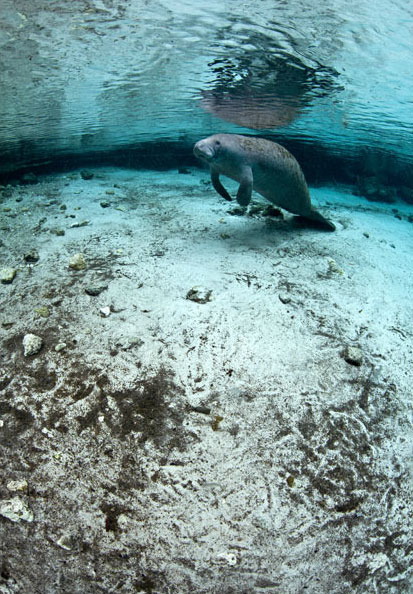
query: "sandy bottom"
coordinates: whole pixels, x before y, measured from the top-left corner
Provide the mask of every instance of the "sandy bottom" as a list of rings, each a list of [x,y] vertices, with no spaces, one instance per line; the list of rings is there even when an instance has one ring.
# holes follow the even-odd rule
[[[264,216],[258,205],[250,215],[231,214],[233,206],[215,194],[205,173],[195,169],[189,173],[96,169],[92,180],[83,180],[79,173],[46,177],[37,185],[16,187],[1,199],[0,268],[13,267],[18,271],[12,283],[0,285],[1,302],[0,417],[0,593],[217,593],[408,593],[412,587],[412,384],[413,209],[406,205],[378,205],[353,196],[348,188],[313,188],[313,202],[338,225],[335,234],[300,226],[287,214],[282,218]],[[44,343],[39,353],[24,357],[22,339],[28,332],[39,336]],[[75,271],[68,266],[71,256],[82,252],[87,268]],[[186,297],[198,285],[208,300],[202,304]]]

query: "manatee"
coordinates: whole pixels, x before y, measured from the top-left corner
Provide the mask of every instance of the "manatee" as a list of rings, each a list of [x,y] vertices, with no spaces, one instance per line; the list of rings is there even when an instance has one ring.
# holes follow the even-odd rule
[[[213,186],[220,195],[227,200],[232,200],[230,195],[220,182],[220,175],[224,175],[239,182],[239,186],[236,198],[239,204],[244,207],[249,204],[253,189],[274,204],[292,213],[316,222],[329,231],[335,231],[335,225],[318,212],[311,204],[310,193],[301,168],[294,156],[286,149],[277,143],[260,138],[231,134],[215,134],[196,143],[194,147],[194,155],[209,164]]]

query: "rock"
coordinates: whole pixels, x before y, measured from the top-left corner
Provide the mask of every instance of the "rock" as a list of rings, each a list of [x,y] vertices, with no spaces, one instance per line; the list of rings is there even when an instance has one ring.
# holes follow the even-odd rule
[[[88,220],[84,220],[80,222],[76,222],[70,225],[70,228],[77,228],[87,226],[89,225],[89,221]]]
[[[326,274],[331,275],[336,274],[343,275],[343,271],[333,259],[329,259],[328,264],[328,273]]]
[[[284,293],[280,293],[278,296],[280,300],[283,304],[287,304],[291,302],[291,298],[288,294]]]
[[[16,497],[8,500],[3,500],[0,504],[0,515],[14,522],[19,522],[23,521],[32,522],[34,518],[32,511],[28,507],[20,498]]]
[[[20,491],[27,491],[28,487],[28,485],[27,481],[23,479],[24,480],[12,480],[8,482],[6,486],[8,490],[13,492]]]
[[[85,180],[89,180],[93,178],[94,177],[94,173],[88,170],[82,170],[80,173],[81,177]]]
[[[191,171],[186,168],[179,168],[178,171],[179,174],[191,174]]]
[[[57,236],[63,236],[65,235],[65,231],[62,229],[50,229],[50,233],[51,233]]]
[[[111,203],[108,201],[104,200],[100,202],[100,205],[102,208],[106,208],[110,207]]]
[[[0,279],[2,284],[8,284],[12,283],[16,275],[16,269],[11,267],[6,267],[0,270]]]
[[[346,362],[352,365],[357,366],[361,366],[363,359],[363,355],[362,350],[358,347],[347,345],[342,352],[342,356]]]
[[[32,250],[31,250],[25,254],[24,255],[24,260],[28,263],[34,263],[38,261],[39,260],[39,256],[38,252],[34,249]]]
[[[100,315],[103,317],[109,317],[110,313],[111,315],[111,310],[110,306],[108,306],[100,308]]]
[[[47,318],[50,316],[50,311],[48,307],[46,306],[39,306],[41,307],[34,308],[34,312],[40,317]]]
[[[42,338],[33,334],[29,333],[24,336],[23,341],[24,356],[30,356],[38,353],[42,347],[43,343]]]
[[[60,352],[64,350],[67,346],[66,343],[62,342],[60,343],[59,343],[55,346],[55,350],[56,352]]]
[[[97,296],[102,292],[108,288],[108,284],[97,284],[95,285],[89,285],[85,287],[85,293],[91,296]]]
[[[69,268],[73,269],[74,270],[84,270],[86,267],[86,262],[83,254],[81,253],[77,253],[72,256],[69,261]]]
[[[205,304],[211,300],[212,291],[200,286],[196,286],[189,290],[186,296],[186,299],[194,301],[198,303]]]

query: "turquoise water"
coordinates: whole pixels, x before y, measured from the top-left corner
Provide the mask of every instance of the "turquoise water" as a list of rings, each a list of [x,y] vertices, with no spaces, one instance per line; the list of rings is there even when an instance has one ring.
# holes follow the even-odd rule
[[[51,161],[54,168],[69,155],[83,156],[161,142],[163,152],[174,150],[179,160],[189,160],[193,141],[214,132],[262,133],[308,151],[309,146],[340,159],[343,163],[364,160],[370,172],[383,171],[383,165],[407,182],[412,153],[413,83],[411,78],[413,9],[407,2],[385,0],[369,1],[241,2],[232,0],[201,3],[191,0],[118,3],[77,1],[40,4],[6,0],[2,3],[0,33],[1,60],[0,141],[1,172]]]

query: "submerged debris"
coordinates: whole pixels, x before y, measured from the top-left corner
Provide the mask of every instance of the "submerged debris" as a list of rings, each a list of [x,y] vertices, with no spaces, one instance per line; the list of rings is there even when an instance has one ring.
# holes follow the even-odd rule
[[[38,353],[42,347],[43,343],[42,338],[32,333],[29,333],[24,336],[23,341],[24,356],[27,357]]]
[[[31,522],[34,520],[34,516],[32,512],[24,502],[18,497],[14,497],[13,499],[7,500],[2,501],[0,505],[0,515],[14,522],[19,522],[24,521]]]
[[[77,253],[72,256],[69,261],[69,268],[73,269],[74,270],[84,270],[86,267],[86,262],[83,254],[81,253]]]
[[[32,250],[31,250],[25,254],[24,253],[24,258],[25,262],[30,263],[34,263],[38,261],[39,259],[39,252],[38,254],[37,250],[34,249]]]
[[[363,355],[362,350],[358,347],[347,345],[343,351],[342,356],[346,362],[352,365],[357,366],[361,366],[363,359]]]
[[[0,270],[0,279],[2,284],[8,284],[12,283],[15,277],[17,272],[15,268],[10,267],[6,267]]]
[[[189,290],[186,296],[186,299],[199,303],[204,304],[211,301],[212,291],[205,288],[201,286],[195,286]]]
[[[85,293],[91,296],[97,296],[102,292],[108,288],[108,284],[92,284],[85,287]]]

